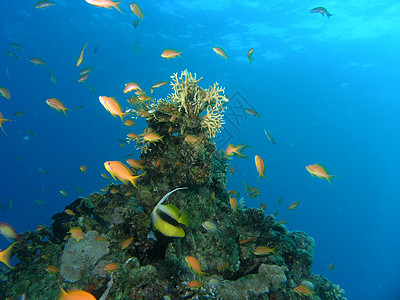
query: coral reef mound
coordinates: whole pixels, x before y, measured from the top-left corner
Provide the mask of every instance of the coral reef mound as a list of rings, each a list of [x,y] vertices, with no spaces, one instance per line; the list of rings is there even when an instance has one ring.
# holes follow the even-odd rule
[[[213,138],[222,128],[224,111],[228,102],[223,89],[217,83],[205,90],[199,86],[201,79],[185,70],[180,75],[174,74],[171,81],[172,93],[165,99],[129,99],[132,106],[130,112],[137,117],[145,118],[148,126],[141,134],[134,135],[130,139],[140,151],[140,162],[144,167],[144,175],[138,178],[138,189],[129,184],[109,184],[103,193],[94,192],[86,198],[80,198],[66,207],[75,214],[57,213],[51,228],[42,226],[41,230],[26,232],[13,249],[20,262],[13,269],[5,270],[0,277],[0,299],[18,299],[24,293],[28,299],[56,299],[59,292],[59,281],[65,289],[71,288],[89,291],[98,299],[187,299],[304,299],[308,297],[295,292],[294,288],[303,284],[312,289],[314,299],[345,299],[343,290],[328,280],[311,272],[315,244],[313,239],[300,231],[290,231],[282,224],[278,224],[273,215],[265,215],[265,211],[240,204],[235,213],[230,206],[230,196],[226,190],[227,174],[230,158],[222,150],[217,150]],[[188,187],[169,196],[164,205],[174,205],[174,215],[187,215],[190,222],[182,226],[186,236],[180,238],[170,238],[155,230],[156,241],[147,237],[150,230],[150,217],[154,208],[164,195],[178,187]],[[80,227],[84,233],[82,241],[64,240],[71,226]],[[264,255],[255,255],[255,249],[262,246],[275,250]],[[207,230],[201,225],[206,221],[213,221],[218,230]],[[188,265],[186,257],[196,259],[200,270]],[[60,267],[61,275],[45,270],[50,265]],[[174,221],[164,215],[164,219],[175,225]],[[136,175],[138,171],[131,167],[132,172]]]

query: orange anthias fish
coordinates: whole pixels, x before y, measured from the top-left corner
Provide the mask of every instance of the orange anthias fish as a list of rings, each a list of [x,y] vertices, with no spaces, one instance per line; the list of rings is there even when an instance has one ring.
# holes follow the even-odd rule
[[[312,296],[313,294],[313,292],[307,287],[303,285],[300,285],[296,287],[295,286],[294,290],[297,294],[301,295],[305,295]]]
[[[90,74],[83,74],[85,75],[81,75],[78,79],[78,82],[81,83],[85,82],[89,75]]]
[[[111,174],[114,179],[118,178],[120,180],[125,184],[129,182],[131,182],[136,188],[137,186],[137,179],[143,175],[144,174],[142,174],[135,176],[130,169],[121,162],[119,161],[108,161],[104,163],[104,165],[107,171]]]
[[[39,1],[33,6],[36,8],[41,9],[52,6],[53,4],[54,6],[54,3],[47,1]]]
[[[230,174],[231,178],[234,172],[235,168],[233,165],[230,170]]]
[[[264,163],[261,157],[257,155],[255,157],[255,162],[256,168],[259,174],[259,176],[258,181],[261,177],[261,176],[267,179],[268,179],[264,174],[265,168]]]
[[[126,162],[132,167],[138,169],[143,169],[144,167],[140,162],[134,159],[127,159]]]
[[[225,52],[222,48],[218,47],[213,47],[213,50],[219,55],[227,60],[228,60],[228,59]]]
[[[143,138],[144,140],[150,142],[158,142],[160,140],[163,142],[162,138],[165,136],[160,136],[160,135],[154,132],[150,132],[145,134],[144,133]]]
[[[185,259],[190,269],[191,269],[195,272],[200,276],[204,274],[206,274],[205,273],[201,271],[201,267],[199,262],[195,258],[188,256],[186,256]]]
[[[125,87],[123,91],[125,94],[134,90],[140,90],[140,87],[138,83],[134,82],[129,82],[125,84]]]
[[[243,151],[246,146],[246,144],[241,144],[237,145],[229,144],[226,150],[226,155],[231,156],[233,155],[244,158],[248,158],[246,156],[241,153],[241,151]]]
[[[125,249],[132,243],[133,239],[134,238],[130,238],[126,240],[121,244],[121,249]]]
[[[327,18],[329,18],[333,15],[329,13],[326,8],[322,7],[316,7],[310,10],[311,15],[312,14],[315,13],[319,13],[323,16],[325,16],[326,14]]]
[[[179,54],[182,53],[182,51],[180,52],[175,51],[177,50],[172,49],[168,49],[166,48],[161,55],[161,57],[169,59],[173,58],[177,56],[181,57],[183,57]]]
[[[115,98],[111,97],[103,96],[99,96],[99,99],[101,103],[107,111],[109,111],[114,117],[118,116],[121,118],[122,122],[124,122],[123,117],[130,113],[123,113],[120,105]]]
[[[73,216],[76,214],[70,209],[66,209],[63,211],[69,215]]]
[[[249,114],[256,117],[260,117],[261,115],[256,111],[250,108],[246,108],[245,111]]]
[[[50,273],[59,273],[59,268],[55,266],[51,265],[48,266],[44,269]]]
[[[80,290],[68,290],[68,292],[67,292],[60,286],[60,293],[57,299],[58,300],[96,300],[96,298],[88,292]]]
[[[253,253],[257,255],[263,256],[264,255],[274,254],[275,252],[275,248],[276,247],[272,248],[265,246],[260,246],[256,248]]]
[[[288,208],[289,210],[293,210],[293,209],[297,208],[300,202],[301,201],[295,201],[297,202],[293,202]]]
[[[187,286],[188,286],[188,287],[193,289],[194,288],[200,287],[200,286],[204,285],[202,282],[198,281],[193,281],[189,282]]]
[[[127,126],[131,127],[135,125],[135,122],[131,119],[129,119],[127,120],[123,123]]]
[[[236,212],[237,210],[237,202],[236,197],[235,199],[232,195],[230,198],[230,205],[231,207],[233,212]]]
[[[258,239],[256,238],[247,238],[249,239],[245,239],[239,242],[241,245],[249,243],[254,241]]]
[[[142,11],[140,7],[137,3],[133,3],[131,4],[130,5],[131,10],[133,14],[134,15],[135,15],[142,19],[144,18],[143,12]]]
[[[123,12],[119,9],[118,4],[123,1],[115,2],[111,0],[84,0],[88,3],[97,7],[111,8],[113,7],[122,13]]]
[[[306,170],[313,176],[317,176],[319,178],[324,178],[327,180],[332,184],[331,179],[331,177],[336,177],[333,175],[329,175],[327,169],[323,167],[320,163],[316,163],[318,164],[310,165],[306,166]]]
[[[109,263],[111,264],[106,264],[108,265],[104,266],[104,270],[109,271],[114,271],[118,269],[119,267],[120,266],[116,263]]]
[[[7,240],[11,241],[11,239],[16,240],[20,237],[19,236],[18,234],[12,226],[6,223],[2,222],[0,222],[0,234],[2,234]]]
[[[61,101],[56,98],[49,98],[51,99],[47,99],[46,102],[50,107],[55,109],[56,110],[60,112],[62,111],[66,117],[66,115],[65,111],[70,109],[64,107],[64,105]]]
[[[189,143],[191,144],[195,144],[195,143],[199,142],[198,138],[194,137],[196,136],[191,135],[187,135],[184,140]]]
[[[83,61],[83,59],[84,51],[88,43],[87,41],[83,46],[81,51],[80,54],[79,58],[77,60],[76,66],[80,66]]]
[[[159,82],[158,82],[152,85],[152,89],[158,88],[169,83],[169,81],[161,81]]]
[[[109,180],[110,178],[106,175],[108,174],[102,173],[101,172],[101,176],[105,179]]]
[[[45,65],[45,62],[39,58],[35,57],[29,60],[36,65]]]
[[[10,94],[9,90],[3,87],[0,87],[0,95],[5,98],[8,99],[10,99]]]
[[[0,113],[0,129],[4,132],[2,133],[6,134],[2,126],[3,123],[7,121],[11,121],[13,120],[3,118],[3,116],[1,112]]]
[[[254,50],[252,47],[248,52],[248,57],[250,64],[252,62],[253,58],[252,56],[251,56]]]
[[[14,242],[14,243],[10,245],[7,249],[1,252],[0,253],[0,262],[3,262],[7,267],[12,268],[13,268],[10,264],[10,260],[12,252],[12,250],[13,246],[18,242]]]
[[[335,266],[332,262],[332,264],[330,264],[325,268],[331,270],[332,270],[336,267]]]
[[[71,227],[69,233],[71,233],[71,237],[77,241],[79,242],[80,241],[84,238],[82,230],[80,227]]]

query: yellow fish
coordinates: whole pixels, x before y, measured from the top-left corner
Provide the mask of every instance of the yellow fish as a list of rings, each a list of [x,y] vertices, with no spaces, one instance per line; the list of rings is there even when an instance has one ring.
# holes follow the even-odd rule
[[[301,201],[295,201],[297,202],[293,202],[288,208],[289,210],[293,210],[293,209],[297,208],[300,202]]]
[[[132,91],[133,90],[141,90],[139,84],[135,82],[129,82],[125,84],[125,87],[123,91],[125,94]]]
[[[200,276],[207,273],[202,272],[201,269],[200,263],[194,257],[186,256],[185,259],[190,269],[191,269],[195,272]]]
[[[7,121],[11,121],[13,120],[3,118],[3,116],[1,112],[0,113],[0,127],[4,134],[6,134],[2,126],[3,123]]]
[[[181,57],[183,57],[179,54],[182,53],[182,51],[180,52],[175,51],[177,50],[172,49],[165,49],[161,55],[161,57],[169,59],[173,58],[177,56]]]
[[[124,13],[119,9],[118,4],[123,1],[121,1],[115,2],[111,0],[85,0],[87,3],[93,5],[97,7],[110,8],[114,7],[116,9],[122,13]]]
[[[228,59],[225,52],[222,48],[218,47],[214,47],[213,50],[219,55],[227,60],[228,60]]]
[[[252,56],[251,56],[254,50],[252,47],[248,52],[248,57],[250,64],[252,62],[253,58]]]
[[[187,225],[189,224],[187,213],[183,213],[179,216],[180,213],[178,208],[171,204],[167,205],[163,205],[163,203],[170,195],[176,191],[183,189],[189,189],[186,187],[178,188],[166,194],[157,204],[151,213],[150,222],[152,229],[158,231],[165,236],[172,237],[184,237],[185,233],[180,224]],[[153,231],[150,231],[147,238],[158,241]]]
[[[276,247],[272,248],[265,246],[260,246],[256,248],[255,249],[253,253],[257,255],[263,256],[264,255],[268,255],[272,253],[275,253],[275,248]]]
[[[309,296],[313,296],[314,293],[307,287],[303,285],[298,285],[300,286],[295,287],[293,290],[298,294],[302,296],[306,295]]]
[[[58,111],[62,111],[66,117],[66,115],[65,111],[70,109],[64,107],[64,105],[61,101],[56,98],[49,98],[51,99],[47,99],[46,102],[51,108],[53,108]]]
[[[261,177],[261,176],[267,179],[268,179],[264,174],[265,168],[264,163],[261,157],[257,155],[255,157],[255,162],[256,168],[259,174],[259,176],[258,181]]]
[[[144,18],[143,12],[142,11],[140,7],[137,3],[133,3],[131,4],[130,5],[131,10],[133,14],[134,15],[135,15],[142,19]]]
[[[36,8],[41,9],[52,6],[53,4],[54,6],[54,3],[47,1],[39,1],[33,6]]]
[[[79,57],[77,60],[76,66],[80,66],[83,61],[83,59],[84,51],[88,43],[87,41],[83,46]]]
[[[232,144],[228,144],[228,146],[226,150],[226,155],[231,156],[233,155],[244,158],[248,158],[243,154],[241,152],[248,146],[245,144],[234,145]]]
[[[143,138],[144,140],[149,142],[151,143],[156,142],[160,140],[163,142],[162,138],[165,136],[160,136],[160,135],[154,132],[150,132],[145,134],[144,133]]]
[[[67,292],[60,286],[60,293],[57,299],[60,300],[96,300],[96,298],[88,292],[80,290],[68,290],[68,292]]]
[[[1,252],[0,253],[0,262],[3,262],[7,267],[12,268],[13,268],[10,264],[10,260],[12,252],[12,249],[17,242],[12,243],[7,249]]]
[[[329,175],[327,169],[323,167],[320,163],[316,163],[318,164],[310,165],[306,166],[306,170],[313,176],[317,176],[319,178],[324,178],[327,180],[332,184],[331,179],[331,177],[336,177],[333,175]]]
[[[12,226],[6,223],[2,222],[0,222],[0,234],[2,234],[6,239],[10,241],[11,239],[16,240],[17,240],[19,236],[18,234]]]
[[[79,242],[80,241],[84,238],[82,230],[80,227],[71,227],[69,233],[71,233],[71,237],[77,241]]]
[[[109,112],[115,117],[118,116],[121,118],[122,122],[124,122],[123,117],[130,113],[123,113],[120,105],[114,97],[100,96],[99,95],[99,99],[104,108]]]
[[[138,175],[134,175],[132,171],[120,161],[108,161],[104,163],[104,165],[107,171],[111,174],[114,179],[118,178],[120,180],[125,184],[126,184],[130,181],[136,188],[137,186],[137,179],[143,175],[143,174]]]
[[[29,60],[36,65],[45,65],[45,62],[39,58],[35,57]]]
[[[3,87],[0,87],[0,95],[5,98],[8,99],[10,99],[10,94],[9,90]]]

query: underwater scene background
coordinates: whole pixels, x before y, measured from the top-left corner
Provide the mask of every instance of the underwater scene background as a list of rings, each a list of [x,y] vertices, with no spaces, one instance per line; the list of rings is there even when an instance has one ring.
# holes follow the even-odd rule
[[[288,231],[301,230],[315,240],[315,253],[311,271],[327,278],[345,290],[347,299],[399,299],[400,295],[397,286],[400,276],[398,213],[400,208],[398,182],[399,151],[400,147],[399,88],[400,5],[395,1],[355,1],[343,3],[336,1],[226,1],[138,1],[144,15],[143,19],[133,15],[130,8],[131,1],[123,0],[119,5],[120,11],[93,6],[82,0],[55,0],[51,6],[36,9],[36,2],[3,0],[0,4],[0,67],[0,85],[10,92],[10,99],[0,97],[0,111],[7,121],[1,123],[6,134],[0,132],[1,171],[0,176],[0,221],[10,224],[18,233],[34,230],[40,224],[51,226],[51,218],[79,197],[86,197],[111,183],[99,174],[106,173],[104,161],[125,161],[127,156],[139,160],[140,152],[133,143],[126,143],[126,135],[131,132],[140,134],[146,126],[145,118],[137,118],[133,127],[125,126],[119,118],[113,118],[99,102],[100,95],[116,97],[124,110],[131,108],[123,91],[126,82],[135,81],[154,99],[166,98],[172,91],[169,83],[148,92],[152,85],[186,69],[201,78],[199,85],[205,89],[217,82],[224,88],[227,99],[223,130],[214,138],[217,148],[224,150],[231,144],[246,144],[243,154],[249,158],[229,157],[226,189],[238,191],[247,208],[258,208],[264,202],[266,216],[278,212],[275,220],[286,220]],[[332,185],[325,179],[310,176],[305,167],[320,162],[333,176]],[[63,114],[49,108],[45,100],[54,97],[62,101],[68,110]],[[259,178],[253,158],[261,155],[265,164],[265,178]],[[166,59],[160,55],[166,48],[178,50],[181,57]],[[81,68],[93,68],[86,80],[78,82]],[[260,195],[251,198],[246,191],[246,185],[259,188]],[[310,12],[314,7],[324,6],[332,16]],[[87,43],[81,66],[76,65],[84,43]],[[226,52],[227,60],[212,50],[218,46]],[[4,250],[11,243],[0,236],[0,248]],[[36,65],[29,60],[36,57],[44,61],[46,65]],[[274,137],[275,145],[267,139],[265,128]],[[297,209],[287,210],[294,201],[301,201]],[[249,61],[248,52],[252,47],[253,60]],[[12,257],[11,265],[18,264],[18,258]],[[162,194],[180,186],[169,186]],[[80,170],[81,166],[87,166],[85,173]],[[247,108],[259,114],[255,117]],[[228,171],[234,166],[233,175]]]

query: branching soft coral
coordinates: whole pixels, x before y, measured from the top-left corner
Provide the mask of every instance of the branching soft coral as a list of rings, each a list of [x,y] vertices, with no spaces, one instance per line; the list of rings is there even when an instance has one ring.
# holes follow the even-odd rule
[[[175,93],[169,96],[172,101],[178,104],[179,110],[180,112],[183,108],[190,119],[198,118],[201,127],[209,137],[214,137],[221,129],[224,123],[223,118],[223,113],[225,109],[224,104],[228,102],[227,98],[224,94],[224,88],[220,87],[216,82],[213,87],[209,87],[206,91],[197,85],[202,78],[198,79],[195,73],[194,76],[184,69],[179,78],[176,72],[172,77],[171,75],[172,80],[171,84]],[[205,110],[207,115],[200,116],[200,115]]]

